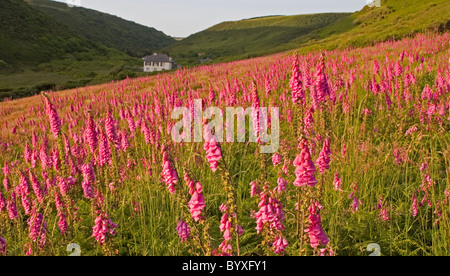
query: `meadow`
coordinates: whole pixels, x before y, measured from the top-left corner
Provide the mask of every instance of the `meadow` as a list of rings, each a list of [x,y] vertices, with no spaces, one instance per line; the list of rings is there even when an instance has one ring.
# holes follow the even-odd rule
[[[381,255],[427,256],[448,255],[450,250],[449,173],[450,43],[448,32],[427,32],[362,48],[304,53],[286,53],[245,60],[178,70],[172,73],[131,79],[59,92],[47,91],[38,96],[0,103],[0,255],[68,255],[67,245],[77,243],[82,255],[161,256],[233,255],[246,256],[368,256],[368,245],[377,243]],[[280,147],[276,153],[264,154],[259,151],[264,142],[229,143],[216,141],[206,134],[203,142],[175,143],[170,133],[177,120],[171,118],[172,109],[185,106],[193,113],[195,99],[202,99],[203,107],[278,107],[280,111]],[[248,120],[262,123],[257,113],[251,113]],[[246,135],[259,130],[246,127]]]

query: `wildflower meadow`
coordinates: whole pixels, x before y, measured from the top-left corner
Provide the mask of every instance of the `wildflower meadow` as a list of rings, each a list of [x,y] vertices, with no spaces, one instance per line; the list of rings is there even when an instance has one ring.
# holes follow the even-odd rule
[[[45,91],[34,97],[0,103],[0,255],[67,256],[69,244],[83,256],[368,256],[376,245],[381,256],[450,255],[450,135],[450,41],[448,32],[427,32],[371,45],[364,48],[305,53],[291,52],[227,63],[180,69],[168,73],[59,92]],[[227,116],[227,109],[234,108],[235,112]]]

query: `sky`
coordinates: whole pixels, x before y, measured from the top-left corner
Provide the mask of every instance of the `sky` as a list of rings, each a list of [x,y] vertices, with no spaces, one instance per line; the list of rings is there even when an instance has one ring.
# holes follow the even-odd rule
[[[145,26],[152,27],[172,37],[187,37],[192,34],[199,32],[219,23],[226,21],[231,21],[270,15],[291,15],[330,12],[354,12],[360,10],[366,5],[368,0],[156,0],[56,0],[62,2],[78,3],[83,7],[96,10],[121,17]]]

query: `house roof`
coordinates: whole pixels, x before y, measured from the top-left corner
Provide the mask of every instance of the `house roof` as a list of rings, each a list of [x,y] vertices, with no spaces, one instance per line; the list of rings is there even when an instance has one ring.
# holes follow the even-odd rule
[[[154,55],[150,55],[143,57],[143,60],[146,62],[171,62],[171,60],[168,55],[164,54],[152,54]]]

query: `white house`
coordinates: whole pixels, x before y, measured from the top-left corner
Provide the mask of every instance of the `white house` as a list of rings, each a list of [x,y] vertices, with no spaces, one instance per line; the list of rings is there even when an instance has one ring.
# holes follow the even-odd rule
[[[146,72],[151,72],[160,71],[171,70],[177,68],[177,67],[176,63],[172,60],[172,58],[165,54],[160,54],[154,53],[153,55],[149,55],[142,58],[144,61],[144,66],[143,71]]]

